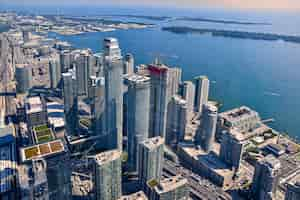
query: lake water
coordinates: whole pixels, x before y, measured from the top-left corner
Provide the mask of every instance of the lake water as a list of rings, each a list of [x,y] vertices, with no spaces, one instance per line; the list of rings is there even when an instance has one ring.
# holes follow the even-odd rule
[[[224,104],[222,111],[242,105],[246,105],[258,111],[262,118],[275,118],[276,122],[272,124],[275,129],[288,132],[293,137],[300,136],[299,128],[300,120],[300,44],[281,42],[257,41],[253,40],[216,37],[208,35],[182,35],[161,31],[160,26],[179,25],[208,28],[287,34],[288,35],[300,35],[300,16],[295,13],[268,13],[213,10],[189,10],[137,9],[117,9],[113,8],[99,9],[65,9],[65,13],[82,14],[133,14],[179,16],[193,16],[217,19],[222,19],[272,23],[272,26],[250,25],[237,25],[179,21],[165,22],[137,19],[127,19],[131,21],[158,23],[158,27],[139,30],[121,30],[113,32],[99,33],[89,33],[73,36],[65,36],[54,34],[49,35],[69,42],[78,48],[90,48],[95,52],[101,51],[103,38],[110,36],[118,38],[122,49],[123,53],[134,53],[136,64],[149,63],[154,59],[155,55],[161,54],[163,62],[172,66],[180,66],[183,70],[183,80],[191,80],[194,76],[206,74],[212,82],[210,93],[211,97],[220,101]]]

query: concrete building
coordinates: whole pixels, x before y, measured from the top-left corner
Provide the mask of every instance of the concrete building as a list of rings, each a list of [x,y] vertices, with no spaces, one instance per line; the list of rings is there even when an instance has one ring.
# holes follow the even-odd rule
[[[94,65],[95,75],[98,76],[104,76],[104,57],[103,53],[98,53],[94,54]]]
[[[139,150],[138,148],[140,143],[149,137],[149,127],[150,105],[150,78],[144,76],[136,75],[128,75],[125,79],[125,83],[128,87],[127,98],[126,98],[128,102],[126,103],[127,107],[127,117],[126,121],[128,130],[128,151],[129,165],[131,166],[132,170],[137,171],[138,167],[138,155]]]
[[[82,50],[76,59],[76,79],[78,94],[80,96],[86,96],[88,93],[88,81],[90,76],[89,75],[89,69],[92,68],[92,63],[90,52],[87,50]]]
[[[148,69],[150,73],[151,82],[150,105],[150,126],[149,131],[150,137],[160,136],[164,138],[165,138],[166,132],[167,111],[167,107],[169,99],[170,94],[169,85],[169,77],[168,72],[169,68],[167,66],[163,65],[150,65],[149,64]]]
[[[15,73],[17,84],[17,92],[20,93],[24,93],[28,92],[28,91],[32,86],[32,74],[31,67],[25,64],[18,64],[17,66],[16,64],[16,69]]]
[[[235,128],[239,130],[239,131],[243,133],[251,131],[259,127],[261,120],[258,113],[245,106],[241,106],[243,107],[236,108],[219,114],[220,127],[221,126],[227,129],[231,128]]]
[[[30,41],[30,38],[31,34],[29,30],[24,29],[23,31],[22,29],[22,32],[23,42],[26,43]]]
[[[208,76],[201,76],[194,78],[196,88],[195,101],[195,111],[200,113],[201,115],[202,111],[203,105],[208,103],[209,91],[209,79],[206,77]]]
[[[92,82],[92,85],[93,95],[91,107],[92,116],[93,116],[92,122],[93,130],[93,134],[96,135],[100,136],[100,135],[104,137],[106,129],[105,128],[105,81],[104,77],[93,77],[91,78]]]
[[[78,118],[77,120],[78,110],[78,101],[76,85],[76,81],[74,73],[72,70],[68,70],[70,71],[62,74],[63,82],[63,87],[64,107],[66,126],[66,128],[68,135],[73,135],[77,134]]]
[[[20,165],[19,170],[19,182],[20,194],[19,199],[22,200],[29,200],[33,199],[42,200],[49,200],[48,182],[47,175],[47,162],[43,159],[34,159],[36,160],[32,160],[26,164]]]
[[[61,67],[58,61],[59,60],[53,59],[52,58],[49,62],[50,81],[51,88],[53,88],[54,89],[58,87],[61,80]]]
[[[49,142],[37,145],[25,147],[20,149],[21,163],[21,168],[19,172],[19,185],[21,193],[22,199],[43,199],[44,195],[49,197],[44,199],[54,200],[58,199],[71,200],[72,196],[71,191],[71,175],[70,160],[69,155],[66,148],[61,140],[55,140]],[[32,198],[32,195],[37,197],[39,198]],[[43,197],[39,197],[41,194]]]
[[[96,194],[96,200],[118,200],[122,195],[121,178],[122,180],[121,155],[121,151],[115,150],[111,151],[109,151],[95,155],[93,159],[94,161],[93,167],[94,175],[94,182]]]
[[[61,73],[63,73],[68,72],[68,71],[71,67],[72,63],[72,59],[71,52],[68,50],[63,50],[65,51],[61,51],[60,54],[60,59]]]
[[[132,54],[126,54],[125,59],[123,73],[126,74],[133,74],[134,72],[134,58]]]
[[[215,139],[216,127],[217,123],[218,111],[217,107],[209,103],[203,105],[202,114],[200,125],[198,129],[196,134],[195,141],[196,145],[200,145],[204,151],[209,152],[213,143]]]
[[[35,126],[46,124],[47,124],[48,120],[46,104],[44,99],[38,96],[34,97],[30,97],[26,99],[25,107],[26,119],[27,124],[29,128],[30,129]]]
[[[184,99],[185,99],[187,103],[187,109],[189,110],[188,119],[191,119],[193,111],[194,111],[195,92],[195,86],[193,82],[189,81],[185,81],[181,86],[181,94],[183,98]]]
[[[187,121],[187,111],[188,113],[187,106],[187,102],[179,96],[175,95],[176,96],[173,96],[168,106],[167,123],[166,140],[166,144],[174,144],[184,140],[186,127]]]
[[[144,193],[143,191],[140,191],[133,194],[127,195],[122,196],[119,200],[148,200],[148,198]]]
[[[122,148],[122,135],[123,135],[122,131],[123,119],[123,82],[122,78],[123,70],[123,66],[121,52],[117,39],[113,38],[105,38],[104,41],[104,62],[105,84],[105,92],[106,100],[105,98],[106,106],[106,126],[108,137],[108,148],[112,149],[117,148],[121,150]]]
[[[9,125],[10,126],[0,126],[0,195],[1,199],[5,200],[16,199],[16,184],[17,168],[16,141],[16,137],[14,127]]]
[[[197,148],[194,144],[185,142],[183,143],[179,143],[178,148],[178,155],[185,168],[191,169],[195,173],[207,178],[212,182],[220,187],[226,189],[230,188],[234,174],[231,168],[227,164],[222,161],[216,153],[211,151],[210,153],[204,152],[201,148]]]
[[[220,151],[220,158],[226,163],[233,168],[235,172],[238,172],[240,167],[240,164],[241,162],[244,149],[244,141],[242,141],[238,138],[237,134],[235,134],[234,130],[230,131],[232,132],[226,131],[222,134],[222,139]]]
[[[162,172],[163,163],[164,143],[164,139],[160,137],[153,137],[155,138],[150,138],[144,141],[140,144],[139,157],[139,166],[138,164],[139,170],[139,177],[140,185],[145,189],[147,185],[147,182],[153,179],[154,179],[159,182],[161,178]]]
[[[181,68],[173,67],[169,67],[168,70],[168,77],[169,75],[168,82],[169,99],[170,98],[173,96],[178,94],[179,92],[179,86],[181,83],[182,70]]]
[[[189,198],[189,188],[187,179],[183,178],[183,177],[179,175],[169,178],[162,179],[159,183],[157,183],[152,185],[148,185],[149,188],[150,186],[149,199],[152,200],[188,200]]]
[[[279,160],[277,159],[272,155],[269,155],[264,158],[256,162],[255,169],[251,190],[254,198],[258,200],[271,200],[276,199],[276,195],[277,187],[279,183],[279,176],[281,165]]]
[[[287,184],[287,188],[285,196],[285,200],[296,200],[300,199],[300,182],[296,182],[294,183],[289,183]]]

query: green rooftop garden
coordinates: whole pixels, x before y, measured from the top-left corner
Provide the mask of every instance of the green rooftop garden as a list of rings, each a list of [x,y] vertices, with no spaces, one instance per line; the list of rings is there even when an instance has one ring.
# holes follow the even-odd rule
[[[40,125],[42,126],[37,126],[33,128],[35,132],[34,135],[35,133],[35,138],[37,143],[39,144],[48,142],[53,140],[54,138],[52,131],[47,125]]]

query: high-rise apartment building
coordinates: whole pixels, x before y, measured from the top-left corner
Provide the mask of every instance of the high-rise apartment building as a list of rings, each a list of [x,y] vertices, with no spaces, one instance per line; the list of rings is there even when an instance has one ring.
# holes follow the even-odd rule
[[[163,163],[164,143],[164,139],[158,136],[159,137],[155,137],[147,139],[140,144],[139,157],[139,163],[138,167],[140,185],[145,189],[147,185],[147,182],[153,179],[159,182],[161,178],[162,172]]]
[[[105,92],[106,100],[105,98],[106,106],[106,126],[108,137],[108,145],[110,149],[119,148],[117,149],[122,149],[122,138],[123,132],[122,134],[123,116],[123,76],[122,78],[123,70],[123,65],[121,53],[117,39],[113,38],[104,38],[104,63],[105,85]]]
[[[134,72],[134,58],[132,54],[126,54],[125,58],[124,65],[123,73],[126,74],[133,74]]]
[[[189,81],[184,81],[182,85],[181,86],[181,92],[183,99],[185,99],[187,102],[187,107],[190,112],[192,112],[194,109],[195,93],[195,86],[193,82]]]
[[[57,88],[61,80],[61,66],[59,64],[58,60],[54,59],[51,59],[49,62],[50,81],[51,88]]]
[[[216,128],[217,123],[218,111],[217,107],[211,104],[211,103],[203,104],[202,115],[199,127],[196,134],[195,142],[196,144],[201,146],[204,151],[208,152],[210,151],[215,138]]]
[[[200,113],[200,114],[202,113],[202,109],[204,104],[207,104],[209,95],[209,79],[205,76],[201,76],[194,78],[196,88],[195,101],[195,111]]]
[[[255,166],[255,170],[251,189],[254,199],[259,200],[271,200],[276,199],[276,193],[277,187],[279,183],[279,175],[281,166],[280,161],[273,156],[269,155],[264,158],[258,161],[257,162]]]
[[[168,106],[167,122],[166,139],[166,144],[172,144],[177,143],[184,140],[186,127],[187,121],[187,114],[188,110],[187,109],[187,102],[179,96],[175,95],[176,96],[173,96]]]
[[[96,197],[96,200],[118,200],[122,195],[121,178],[122,180],[122,168],[121,151],[115,150],[111,150],[113,151],[106,151],[106,152],[95,155],[93,159],[94,163],[93,165],[94,181]]]
[[[150,78],[144,76],[136,75],[128,75],[125,79],[125,83],[128,87],[127,98],[127,116],[126,120],[128,131],[127,129],[128,135],[128,155],[130,167],[135,171],[137,170],[138,162],[138,154],[139,150],[138,148],[140,143],[149,137],[149,127],[150,105]]]
[[[77,134],[77,129],[78,121],[77,117],[78,113],[78,101],[76,85],[76,80],[75,75],[73,70],[69,70],[68,72],[62,74],[63,82],[63,87],[64,107],[66,126],[66,128],[68,135],[73,135]]]
[[[78,95],[82,96],[86,96],[88,93],[88,80],[90,76],[89,75],[89,70],[91,67],[91,60],[90,58],[91,56],[87,50],[85,51],[83,50],[78,56],[76,59],[76,79],[77,85]]]
[[[288,182],[285,196],[285,200],[296,200],[300,199],[300,182],[298,181],[298,182],[293,183],[289,183]]]
[[[16,70],[15,74],[17,83],[17,92],[22,93],[26,93],[32,86],[32,74],[31,67],[25,64],[20,64],[16,65]]]

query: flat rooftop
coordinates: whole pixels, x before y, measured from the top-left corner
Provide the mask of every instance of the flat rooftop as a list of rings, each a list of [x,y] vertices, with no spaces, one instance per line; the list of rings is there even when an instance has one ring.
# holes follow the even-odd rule
[[[94,160],[100,165],[101,165],[108,162],[122,158],[121,157],[121,153],[122,155],[121,151],[117,150],[110,150],[112,151],[107,151],[96,155],[94,156]]]
[[[174,190],[179,187],[186,185],[188,181],[183,177],[179,175],[170,178],[162,179],[158,185],[156,185],[155,190],[158,194],[169,192]]]
[[[231,175],[232,174],[232,170],[223,162],[220,159],[216,153],[214,152],[207,153],[205,152],[200,148],[198,148],[191,144],[188,144],[180,143],[180,147],[183,152],[190,157],[194,158],[192,159],[199,162],[207,168],[208,168],[223,176]]]
[[[262,163],[264,163],[269,167],[273,169],[279,169],[281,166],[280,160],[279,160],[275,157],[272,155],[270,154],[268,155],[259,161]]]
[[[149,77],[135,74],[131,75],[127,75],[124,77],[125,81],[125,83],[130,84],[139,84],[148,83],[150,82],[150,78]]]
[[[160,136],[156,137],[150,138],[142,142],[141,144],[143,144],[143,146],[151,150],[152,149],[154,149],[164,144],[164,139],[161,137]]]
[[[181,96],[177,95],[175,95],[171,98],[173,98],[175,102],[179,105],[186,105],[186,103],[187,103],[185,99],[184,100]]]
[[[249,107],[243,106],[242,107],[236,108],[219,114],[220,117],[227,120],[228,121],[234,121],[239,120],[243,118],[247,118],[253,116],[257,116],[258,118],[259,114],[256,111],[252,110]]]
[[[43,111],[43,107],[42,103],[41,98],[37,96],[38,97],[31,97],[27,98],[27,106],[26,113],[29,114]]]
[[[51,141],[52,140],[55,138],[53,133],[51,129],[52,128],[50,128],[45,124],[46,125],[42,125],[33,127],[33,131],[35,142],[39,144]]]
[[[4,127],[0,127],[0,146],[13,142],[15,139],[15,131],[13,126],[6,126]]]
[[[52,156],[65,151],[65,150],[64,146],[61,140],[56,140],[47,143],[41,144],[36,145],[24,148],[23,148],[20,150],[21,156],[23,162],[26,161],[38,158]]]
[[[140,192],[136,192],[136,193],[124,196],[123,196],[118,200],[148,200],[147,196],[145,195],[143,191],[138,191]]]

